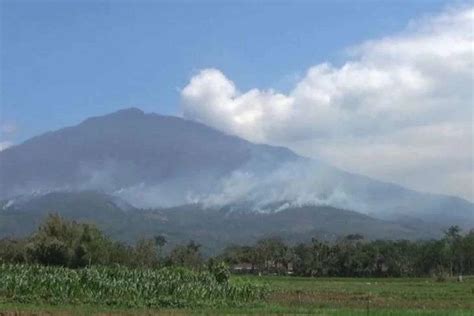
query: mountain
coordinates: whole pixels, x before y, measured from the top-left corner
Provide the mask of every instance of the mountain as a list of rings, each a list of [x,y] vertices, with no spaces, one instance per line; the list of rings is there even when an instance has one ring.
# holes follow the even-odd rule
[[[252,161],[257,161],[265,168],[271,168],[275,161],[281,162],[299,159],[297,155],[284,148],[253,144],[233,136],[226,135],[201,124],[174,117],[146,114],[139,110],[133,108],[116,112],[106,116],[90,118],[78,125],[47,133],[0,152],[0,198],[7,198],[12,196],[61,190],[96,189],[111,192],[136,186],[142,191],[141,187],[159,184],[165,193],[161,194],[162,201],[156,204],[179,203],[182,198],[177,191],[185,191],[197,186],[203,189],[203,185],[213,186],[216,179]]]
[[[90,201],[103,202],[88,206],[91,211],[104,213],[101,223],[105,224],[114,217],[121,218],[122,206],[113,212],[109,200],[127,204],[129,208],[139,213],[146,209],[164,209],[178,211],[180,207],[192,205],[195,213],[225,211],[233,221],[250,216],[261,227],[281,224],[272,220],[264,223],[259,218],[265,214],[274,218],[304,210],[318,218],[316,210],[326,207],[356,211],[361,216],[402,225],[403,229],[395,229],[401,238],[412,235],[406,227],[411,226],[438,231],[456,223],[466,229],[474,227],[474,204],[456,197],[423,193],[337,169],[324,162],[302,157],[285,148],[252,143],[237,137],[223,133],[199,123],[175,117],[147,114],[138,109],[132,108],[101,116],[87,119],[78,125],[43,134],[0,152],[0,199],[5,200],[5,205],[31,201],[32,205],[19,208],[19,215],[22,209],[56,209],[58,200],[47,207],[38,198],[52,197],[48,193],[79,195],[82,200],[85,192],[107,195],[105,200],[90,196]],[[331,231],[339,231],[335,225],[329,225]],[[74,202],[67,207],[74,213]],[[365,226],[354,219],[353,225]],[[74,198],[63,196],[60,200]],[[14,210],[8,205],[9,214]],[[313,223],[316,230],[322,228]],[[346,213],[347,218],[355,218]],[[131,211],[122,216],[128,217]]]
[[[91,191],[83,191],[81,192],[54,192],[41,195],[25,197],[0,201],[0,237],[19,236],[25,236],[31,234],[48,215],[52,213],[56,213],[66,218],[83,222],[88,222],[97,224],[103,229],[109,233],[114,233],[114,229],[121,226],[129,218],[129,214],[133,214],[135,208],[127,203],[117,198],[102,193]]]
[[[277,212],[249,212],[233,211],[228,208],[216,209],[206,209],[199,205],[184,205],[179,207],[147,210],[137,209],[110,195],[92,191],[80,192],[56,192],[18,200],[6,200],[0,202],[0,238],[12,236],[26,236],[32,233],[45,217],[50,213],[56,213],[68,219],[97,224],[107,235],[125,242],[133,242],[142,237],[150,238],[160,234],[165,236],[168,241],[168,249],[192,239],[202,244],[206,254],[214,254],[226,246],[233,244],[252,244],[260,238],[277,235],[290,242],[303,242],[315,237],[322,240],[334,240],[341,236],[359,233],[370,239],[382,238],[393,239],[403,238],[415,239],[436,237],[442,232],[430,229],[425,225],[419,225],[415,227],[377,219],[352,211],[326,206],[309,206],[290,208]]]

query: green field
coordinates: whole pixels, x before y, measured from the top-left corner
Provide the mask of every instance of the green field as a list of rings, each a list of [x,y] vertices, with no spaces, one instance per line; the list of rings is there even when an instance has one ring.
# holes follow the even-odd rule
[[[38,267],[34,269],[27,267],[22,270],[16,267],[2,270],[0,289],[0,315],[88,315],[92,314],[107,315],[129,315],[144,314],[148,315],[223,314],[280,314],[357,315],[474,315],[474,277],[464,278],[464,282],[457,282],[454,278],[439,282],[430,278],[310,278],[267,276],[233,276],[227,286],[220,286],[210,279],[208,275],[203,275],[181,272],[181,280],[164,288],[152,286],[158,282],[167,283],[167,278],[175,278],[173,271],[160,272],[144,271],[139,273],[128,270],[97,269],[77,274],[74,270],[60,269],[61,278],[49,280],[46,276],[50,273],[58,274],[59,268],[50,268]],[[267,296],[258,291],[256,296],[244,292],[269,287]],[[116,277],[118,272],[124,283],[109,284],[111,276]],[[96,279],[105,280],[100,284],[90,283]],[[212,283],[208,292],[202,284]],[[149,277],[155,280],[140,284]],[[76,284],[82,277],[83,287]],[[90,295],[86,292],[96,286]],[[69,281],[63,282],[66,274]]]
[[[372,315],[474,315],[474,278],[464,278],[464,282],[460,283],[453,279],[442,282],[438,282],[430,278],[389,278],[308,278],[286,277],[263,277],[261,282],[269,282],[272,292],[267,301],[268,306],[273,306],[274,310],[289,311],[299,311],[305,313],[313,312],[330,315],[367,315],[367,311]]]

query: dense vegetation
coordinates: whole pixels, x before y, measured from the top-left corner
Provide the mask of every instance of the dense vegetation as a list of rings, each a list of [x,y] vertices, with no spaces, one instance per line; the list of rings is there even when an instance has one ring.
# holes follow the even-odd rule
[[[474,308],[474,277],[465,277],[463,282],[457,282],[455,278],[449,278],[444,282],[438,282],[432,278],[316,278],[285,276],[232,276],[229,282],[246,281],[254,285],[265,284],[270,291],[263,302],[240,305],[229,304],[207,308],[209,305],[196,308],[195,306],[177,309],[171,307],[158,309],[135,306],[127,302],[132,296],[124,296],[124,302],[120,306],[104,304],[109,301],[101,302],[96,299],[97,304],[63,304],[55,305],[36,299],[35,303],[26,303],[32,302],[32,298],[25,297],[24,302],[3,299],[0,292],[0,311],[7,315],[34,315],[38,316],[49,315],[150,315],[186,315],[190,314],[211,315],[288,315],[296,314],[307,315],[364,316],[368,315],[393,316],[404,315],[449,316],[471,316]],[[32,293],[37,297],[38,293]],[[55,267],[53,269],[64,269]]]
[[[236,306],[260,300],[266,295],[267,291],[265,286],[244,281],[238,282],[230,282],[226,279],[219,279],[209,272],[197,272],[182,268],[142,269],[133,269],[122,267],[91,267],[80,269],[73,269],[49,266],[0,264],[0,299],[11,302],[58,305],[71,304],[84,304],[129,307],[170,307],[174,308],[193,307]]]
[[[39,228],[35,234],[25,239],[5,239],[0,242],[0,301],[20,303],[61,305],[68,304],[83,304],[127,307],[170,307],[175,308],[196,307],[233,306],[261,300],[267,293],[266,287],[248,282],[229,281],[229,271],[225,263],[211,262],[205,266],[199,251],[200,246],[191,241],[188,245],[176,247],[165,259],[160,252],[166,241],[165,237],[157,236],[152,239],[142,239],[132,246],[112,241],[93,225],[67,221],[56,215],[52,215]]]
[[[410,241],[403,240],[395,241],[383,240],[367,241],[360,235],[350,235],[330,243],[312,239],[311,242],[292,245],[287,244],[279,237],[261,239],[254,246],[230,246],[218,256],[205,261],[200,251],[200,245],[192,241],[184,245],[178,245],[166,254],[162,251],[167,239],[163,236],[156,236],[151,239],[140,239],[133,245],[115,241],[106,236],[93,225],[65,220],[57,215],[50,215],[31,237],[20,239],[0,239],[0,262],[9,263],[51,265],[73,268],[119,265],[134,268],[155,268],[167,266],[179,266],[199,270],[218,270],[219,262],[224,262],[236,268],[243,267],[240,272],[281,274],[292,273],[298,276],[342,276],[346,277],[377,276],[406,277],[435,275],[440,278],[451,275],[474,274],[474,230],[463,234],[457,226],[450,227],[445,233],[443,238],[438,240]],[[225,268],[218,273],[226,274]]]
[[[106,236],[94,225],[72,221],[68,221],[57,215],[50,215],[34,234],[27,238],[19,239],[8,238],[0,240],[0,262],[27,264],[54,265],[72,268],[77,268],[94,265],[120,265],[135,268],[155,268],[163,266],[184,266],[196,269],[200,269],[203,263],[203,259],[199,251],[200,245],[193,242],[174,248],[165,259],[162,255],[162,248],[167,240],[162,236],[156,236],[151,239],[140,239],[133,245],[115,241]]]
[[[330,243],[312,239],[310,243],[288,244],[279,238],[265,238],[250,246],[230,246],[217,257],[203,258],[200,245],[192,241],[175,247],[165,253],[163,249],[167,239],[163,236],[140,240],[132,245],[112,240],[93,225],[68,221],[57,215],[51,215],[31,236],[21,239],[0,239],[0,309],[34,306],[43,308],[75,306],[126,309],[158,308],[211,309],[232,312],[233,308],[262,314],[295,312],[308,313],[318,310],[341,309],[340,315],[344,315],[344,309],[351,309],[347,314],[353,314],[353,307],[363,314],[369,307],[378,310],[375,314],[396,309],[413,310],[416,315],[419,310],[432,309],[441,316],[444,312],[463,316],[472,307],[473,277],[465,277],[463,282],[457,282],[448,275],[473,274],[474,252],[474,231],[463,233],[455,226],[448,229],[442,239],[419,241],[369,241],[358,235],[350,235]],[[293,276],[231,276],[228,266],[238,271],[250,274],[293,274]],[[432,276],[436,278],[412,279],[401,278],[405,276]],[[318,276],[318,278],[302,278],[296,276]],[[344,277],[327,279],[323,276]]]
[[[311,237],[316,237],[321,240],[334,241],[340,236],[362,232],[367,239],[396,239],[401,237],[410,240],[440,238],[444,225],[421,224],[410,222],[397,223],[379,220],[357,212],[326,206],[312,206],[292,207],[276,212],[250,212],[244,208],[224,207],[220,209],[208,209],[196,204],[170,208],[150,209],[138,209],[115,197],[97,191],[83,191],[79,192],[55,192],[24,199],[0,201],[0,239],[11,236],[24,237],[31,235],[51,211],[71,220],[93,223],[112,239],[133,244],[143,236],[166,235],[167,242],[163,250],[167,252],[176,246],[194,240],[202,245],[200,251],[207,256],[217,255],[229,244],[247,245],[255,243],[259,239],[276,234],[292,244],[307,241]],[[268,206],[277,209],[280,204]],[[469,227],[469,221],[464,223]]]
[[[327,243],[314,239],[309,243],[303,243],[292,246],[287,245],[279,238],[271,238],[260,240],[255,246],[233,246],[226,249],[219,257],[230,264],[246,264],[246,272],[262,272],[284,274],[289,271],[298,276],[382,277],[414,277],[434,275],[441,279],[447,276],[467,274],[474,274],[474,229],[463,235],[457,225],[446,230],[444,238],[437,240],[418,241],[414,242],[403,240],[395,241],[385,240],[367,241],[360,235],[349,235],[333,243]]]

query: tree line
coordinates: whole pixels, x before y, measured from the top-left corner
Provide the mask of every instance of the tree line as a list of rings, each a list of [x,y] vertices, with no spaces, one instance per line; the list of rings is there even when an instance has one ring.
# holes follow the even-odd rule
[[[279,237],[268,238],[260,240],[253,246],[230,246],[218,257],[231,265],[242,267],[241,272],[260,273],[285,274],[290,273],[298,276],[357,277],[406,277],[435,276],[439,278],[444,278],[448,276],[474,274],[474,229],[464,234],[458,226],[453,226],[444,232],[443,238],[436,240],[422,240],[418,241],[398,240],[382,240],[368,241],[360,234],[352,234],[331,243],[321,241],[313,238],[311,242],[298,244],[293,246],[287,244]]]
[[[236,245],[228,247],[215,257],[205,258],[201,253],[199,244],[193,241],[175,247],[165,254],[164,247],[167,241],[164,236],[159,235],[152,238],[140,239],[133,245],[112,240],[94,225],[65,220],[58,215],[50,215],[31,236],[19,239],[7,238],[0,240],[0,263],[27,263],[77,268],[94,265],[118,265],[136,268],[140,267],[155,268],[166,266],[182,266],[194,269],[206,268],[220,270],[215,272],[227,274],[222,262],[233,268],[235,272],[275,274],[291,274],[299,276],[338,276],[353,277],[366,276],[409,277],[434,275],[440,277],[467,274],[474,274],[474,230],[463,233],[458,226],[450,227],[441,239],[413,241],[403,240],[365,240],[362,235],[352,234],[331,243],[313,239],[309,242],[292,245],[277,237],[264,238],[252,245]]]
[[[192,241],[187,244],[175,247],[166,257],[163,253],[163,248],[167,241],[164,236],[158,235],[151,238],[141,238],[133,245],[113,240],[107,236],[93,224],[83,223],[67,220],[56,214],[51,214],[45,220],[31,236],[24,238],[8,238],[0,239],[0,263],[13,263],[51,265],[78,268],[94,265],[119,265],[134,268],[140,267],[149,268],[174,265],[198,268],[203,264],[204,260],[200,252],[200,245]]]

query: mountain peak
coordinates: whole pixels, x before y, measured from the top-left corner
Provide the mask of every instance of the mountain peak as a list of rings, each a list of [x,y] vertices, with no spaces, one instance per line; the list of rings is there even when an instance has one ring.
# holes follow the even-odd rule
[[[129,107],[131,108],[127,108],[119,110],[115,112],[111,113],[105,116],[118,116],[116,115],[125,116],[141,116],[145,115],[144,111],[136,107]]]
[[[101,125],[105,121],[112,121],[112,122],[117,120],[122,121],[132,120],[144,118],[146,115],[141,109],[134,107],[129,107],[131,108],[126,108],[118,110],[114,112],[103,115],[94,116],[86,119],[83,122],[83,124],[88,124],[92,123],[94,124],[100,122]]]

